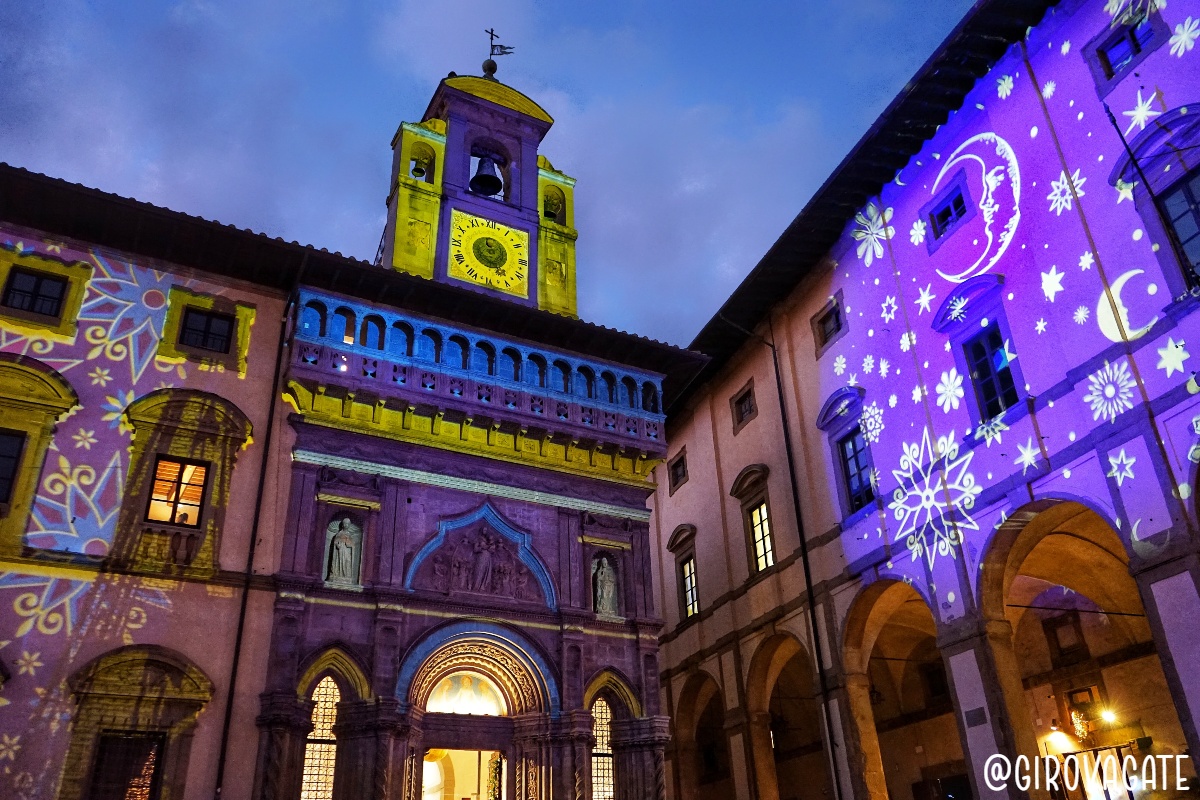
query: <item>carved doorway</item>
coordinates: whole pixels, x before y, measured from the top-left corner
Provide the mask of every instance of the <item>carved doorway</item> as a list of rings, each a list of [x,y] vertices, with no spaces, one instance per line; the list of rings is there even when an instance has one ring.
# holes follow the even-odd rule
[[[423,760],[421,800],[460,800],[465,797],[471,800],[505,800],[510,796],[507,791],[507,760],[501,751],[428,749]]]

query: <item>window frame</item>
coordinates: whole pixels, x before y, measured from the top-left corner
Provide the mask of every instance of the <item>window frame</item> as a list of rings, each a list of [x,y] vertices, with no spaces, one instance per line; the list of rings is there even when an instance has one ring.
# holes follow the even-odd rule
[[[165,731],[110,729],[105,729],[100,731],[96,738],[95,749],[95,756],[90,778],[88,782],[88,798],[97,797],[99,773],[106,756],[105,743],[117,740],[141,740],[154,742],[159,747],[155,757],[154,769],[148,789],[147,800],[158,800],[161,796],[165,763],[168,757],[167,753],[168,737]],[[133,787],[126,783],[126,792]],[[112,798],[119,795],[107,795]]]
[[[698,582],[695,553],[693,549],[677,557],[677,573],[678,579],[681,621],[688,621],[700,614]],[[690,587],[689,582],[688,565],[691,564],[690,579]]]
[[[844,296],[844,290],[839,289],[809,321],[812,330],[816,348],[814,356],[818,359],[849,331],[849,319],[845,309]],[[826,335],[823,324],[824,319],[835,311],[839,314],[840,326],[830,335]]]
[[[213,468],[212,462],[183,458],[162,453],[157,453],[153,462],[153,468],[144,518],[146,524],[189,529],[193,530],[201,528],[204,521]],[[188,466],[203,467],[205,472],[199,501],[196,505],[197,517],[195,524],[176,522],[175,518],[179,510],[179,494],[172,503],[172,513],[170,521],[151,519],[150,511],[155,501],[155,484],[159,483],[158,473],[159,465],[165,462],[175,463],[180,467],[179,478],[183,476],[184,468]],[[180,488],[185,485],[182,481],[176,481],[175,486]]]
[[[766,494],[766,490],[764,486],[760,493],[750,500],[743,503],[743,515],[750,560],[751,574],[759,574],[769,571],[777,565],[773,520]],[[761,525],[765,529],[762,537],[765,547],[761,557],[759,551],[758,527]],[[762,509],[762,523],[755,523],[754,513]],[[760,565],[760,560],[768,562]]]
[[[1186,285],[1193,287],[1200,286],[1200,259],[1194,266],[1186,251],[1178,230],[1166,207],[1167,197],[1181,191],[1188,202],[1190,216],[1198,228],[1200,228],[1200,190],[1193,190],[1192,182],[1200,182],[1200,164],[1194,164],[1181,178],[1170,184],[1155,198],[1155,203],[1161,215],[1162,224],[1167,230],[1167,237],[1171,244],[1171,249],[1176,257]],[[1200,241],[1200,231],[1192,236],[1190,240]]]
[[[844,499],[843,508],[846,517],[852,516],[863,509],[874,506],[879,496],[873,479],[874,467],[870,446],[862,432],[860,422],[856,419],[853,424],[841,431],[839,435],[833,437],[841,474],[841,495]],[[863,469],[866,474],[866,497],[861,499],[861,504],[856,505],[862,492],[856,493],[852,490],[850,468],[844,447],[845,442],[853,437],[862,440],[862,450],[863,462],[859,467],[858,475],[861,481]]]
[[[978,211],[977,205],[972,199],[965,169],[960,169],[944,184],[938,194],[921,208],[919,218],[927,224],[927,232],[925,241],[928,254],[932,255],[960,229],[977,215]],[[965,207],[964,214],[949,222],[939,233],[933,220],[935,212],[959,194],[962,196]]]
[[[1091,73],[1099,98],[1103,99],[1124,79],[1132,74],[1144,59],[1169,40],[1171,33],[1170,28],[1156,9],[1139,18],[1115,27],[1110,23],[1085,45],[1082,52]],[[1123,36],[1127,37],[1142,23],[1148,21],[1151,26],[1150,37],[1124,66],[1119,71],[1113,70],[1104,51],[1106,47]]]
[[[602,695],[595,698],[588,710],[593,717],[592,733],[595,743],[590,749],[589,755],[592,780],[592,796],[597,800],[613,800],[616,796],[616,761],[611,742],[612,733],[613,709],[614,704]],[[597,759],[607,761],[608,766],[607,775],[607,786],[601,786],[602,792],[596,792],[597,784]],[[598,750],[601,744],[600,737],[596,735],[597,730],[602,724],[605,728],[608,750]],[[597,705],[602,703],[607,712],[606,718],[602,721],[596,716],[595,711]]]
[[[686,459],[686,447],[684,447],[674,456],[668,459],[666,466],[667,474],[668,492],[668,496],[672,496],[679,488],[686,484],[689,478]],[[682,465],[683,473],[681,480],[676,480],[675,473],[676,465]]]
[[[7,274],[0,297],[0,304],[8,314],[26,315],[32,320],[42,320],[56,325],[60,322],[70,289],[70,280],[64,276],[24,267],[13,267]],[[60,294],[56,300],[57,306],[54,314],[48,314],[28,308],[20,308],[8,303],[10,293],[14,291],[13,283],[15,276],[26,276],[34,279],[35,284],[31,294],[34,305],[41,296],[38,291],[44,283],[52,282],[60,286]]]
[[[965,281],[949,294],[935,313],[932,325],[933,330],[949,338],[956,369],[964,382],[970,381],[970,392],[964,387],[964,401],[977,439],[982,424],[998,419],[1012,420],[1014,416],[1027,412],[1027,400],[1029,396],[1019,359],[1014,358],[1008,365],[1016,394],[1016,400],[998,415],[988,416],[975,383],[967,350],[968,344],[976,340],[978,335],[994,330],[999,332],[1002,348],[1007,341],[1015,355],[1020,351],[1005,312],[1002,296],[1005,280],[1003,275],[985,274]],[[952,319],[954,304],[959,301],[966,303],[959,319]]]
[[[986,378],[975,371],[975,360],[970,351],[973,345],[981,340],[998,336],[1000,340],[1000,351],[1003,351],[1005,338],[998,325],[994,327],[980,328],[973,335],[963,341],[961,346],[963,351],[967,370],[965,377],[971,381],[980,422],[1001,418],[1020,403],[1022,393],[1016,382],[1013,361],[1009,361],[1004,368],[996,369],[993,359],[996,352],[985,342],[986,354],[985,362],[988,372]],[[987,406],[987,401],[984,395],[985,381],[991,383],[997,394],[997,400],[1003,406],[994,414]],[[1006,402],[1005,395],[1007,390],[1000,376],[1006,368],[1008,372],[1008,377],[1014,397],[1011,402]]]
[[[338,706],[343,702],[346,693],[335,676],[327,672],[316,679],[306,697],[312,708],[310,716],[314,726],[304,735],[299,786],[301,800],[313,800],[313,796],[305,788],[305,780],[308,776],[311,763],[319,760],[315,758],[310,761],[310,747],[331,746],[333,751],[332,768],[328,789],[327,800],[333,800],[337,777],[337,757],[338,741],[332,729],[338,724]],[[330,733],[331,738],[327,739],[316,737],[316,717],[321,701],[317,700],[317,694],[327,680],[333,685],[336,696],[333,705]]]
[[[0,441],[8,436],[17,437],[21,440],[13,460],[12,474],[7,477],[9,485],[7,495],[0,491],[0,516],[6,515],[11,505],[14,496],[17,492],[21,475],[21,469],[30,441],[30,435],[28,431],[8,428],[0,428]],[[0,471],[0,479],[4,479],[2,471]],[[0,463],[2,463],[3,456],[0,456]]]
[[[209,309],[204,309],[190,305],[183,309],[177,346],[195,350],[199,350],[218,355],[227,355],[231,349],[236,340],[237,321],[234,315]],[[190,332],[188,321],[197,317],[202,317],[205,321],[204,332],[203,336],[206,340],[213,336],[211,329],[212,321],[221,320],[227,322],[229,326],[229,330],[225,337],[225,345],[223,349],[184,341]]]
[[[88,284],[93,274],[93,267],[82,261],[71,262],[36,253],[16,253],[0,248],[0,316],[19,331],[65,344],[74,344],[78,326],[78,316]],[[51,316],[7,306],[2,302],[9,289],[10,277],[16,271],[62,280],[66,284],[57,315]]]
[[[850,527],[879,505],[881,498],[876,487],[872,484],[872,501],[854,510],[849,488],[849,482],[841,451],[841,442],[856,429],[861,430],[861,421],[865,391],[862,387],[842,387],[831,394],[818,413],[816,425],[826,436],[827,445],[832,461],[833,474],[837,476],[834,481],[844,528]],[[875,469],[870,444],[863,436],[868,468],[873,475]]]
[[[221,296],[196,293],[174,284],[169,291],[168,306],[157,351],[158,358],[175,363],[190,361],[227,371],[236,372],[239,378],[246,377],[251,331],[256,315],[256,306]],[[230,346],[227,352],[214,351],[183,343],[182,338],[185,319],[189,311],[232,317],[233,325],[229,334]]]
[[[757,417],[759,410],[754,391],[754,382],[752,377],[745,385],[731,396],[729,401],[733,426],[733,434],[736,436],[740,430]],[[743,417],[741,413],[741,402],[747,399],[749,400],[750,409]]]

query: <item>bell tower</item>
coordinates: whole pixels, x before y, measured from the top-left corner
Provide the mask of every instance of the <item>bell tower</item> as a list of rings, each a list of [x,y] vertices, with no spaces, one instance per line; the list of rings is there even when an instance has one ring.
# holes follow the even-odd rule
[[[483,65],[484,77],[450,75],[440,82],[420,123],[402,123],[393,141],[393,166],[382,255],[382,265],[428,279],[449,283],[563,315],[576,317],[575,240],[573,194],[575,180],[554,168],[537,149],[554,121],[534,100],[495,79],[496,65],[490,57]]]

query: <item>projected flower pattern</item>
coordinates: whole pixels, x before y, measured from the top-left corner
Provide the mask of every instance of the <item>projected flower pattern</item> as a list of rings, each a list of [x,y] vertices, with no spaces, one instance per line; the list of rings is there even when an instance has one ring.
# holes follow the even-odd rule
[[[982,488],[969,470],[974,452],[960,453],[960,445],[950,436],[938,437],[935,442],[926,426],[919,442],[904,445],[898,468],[891,471],[897,483],[888,507],[899,526],[894,535],[895,542],[903,541],[915,560],[923,555],[931,569],[938,556],[954,556],[954,546],[961,544],[963,530],[979,530],[970,513]]]

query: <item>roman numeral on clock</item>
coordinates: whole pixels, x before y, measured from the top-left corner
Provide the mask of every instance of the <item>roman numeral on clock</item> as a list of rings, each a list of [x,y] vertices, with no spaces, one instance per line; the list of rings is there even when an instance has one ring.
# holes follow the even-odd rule
[[[526,258],[521,258],[519,259],[518,260],[518,264],[523,267],[528,266],[528,262]]]
[[[461,252],[457,252],[453,254],[456,260],[461,266],[465,261],[465,257]]]

